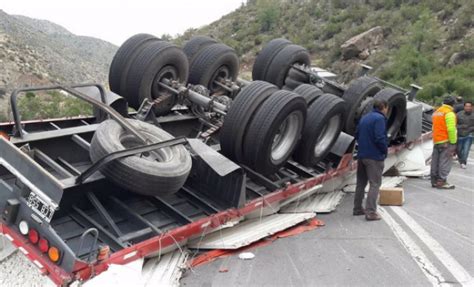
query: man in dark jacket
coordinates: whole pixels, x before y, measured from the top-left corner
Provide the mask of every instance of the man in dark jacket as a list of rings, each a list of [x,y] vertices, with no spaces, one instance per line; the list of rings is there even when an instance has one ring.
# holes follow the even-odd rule
[[[472,143],[473,138],[474,134],[474,113],[472,113],[472,102],[466,101],[464,104],[464,110],[457,113],[457,128],[458,132],[457,151],[458,159],[462,169],[466,169],[467,160]]]
[[[367,221],[379,220],[381,219],[377,212],[377,200],[382,180],[382,176],[384,167],[384,161],[387,155],[388,141],[386,127],[386,117],[388,110],[388,103],[383,100],[375,100],[373,111],[362,117],[358,125],[356,133],[356,139],[358,143],[358,153],[357,182],[354,201],[353,215],[365,215]],[[366,187],[369,182],[370,184],[366,202],[366,210],[363,209],[362,204]]]

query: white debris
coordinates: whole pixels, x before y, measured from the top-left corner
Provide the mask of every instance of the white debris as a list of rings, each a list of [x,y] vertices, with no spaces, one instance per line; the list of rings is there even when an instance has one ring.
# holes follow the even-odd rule
[[[239,254],[239,258],[243,260],[250,260],[254,258],[256,256],[253,253],[249,252],[244,252]]]

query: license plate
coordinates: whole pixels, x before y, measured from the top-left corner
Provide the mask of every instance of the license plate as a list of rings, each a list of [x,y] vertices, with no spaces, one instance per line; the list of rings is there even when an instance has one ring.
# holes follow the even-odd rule
[[[51,220],[53,216],[54,212],[54,208],[53,208],[49,206],[39,197],[33,192],[30,192],[30,193],[27,200],[27,205],[41,217],[49,223]]]

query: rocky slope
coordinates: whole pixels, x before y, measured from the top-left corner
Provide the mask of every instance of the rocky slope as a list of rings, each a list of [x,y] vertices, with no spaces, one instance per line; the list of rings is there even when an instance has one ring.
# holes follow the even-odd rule
[[[0,10],[0,98],[4,98],[0,105],[0,117],[5,115],[6,106],[5,97],[11,90],[18,87],[56,83],[71,83],[96,82],[107,84],[108,67],[117,48],[112,44],[102,40],[90,37],[78,36],[73,34],[62,27],[48,21],[33,19],[27,17],[10,15]]]
[[[421,95],[426,100],[438,103],[443,94],[448,93],[474,98],[474,76],[472,72],[474,65],[474,2],[470,0],[448,0],[444,1],[432,0],[324,0],[313,1],[303,0],[248,0],[246,4],[208,25],[198,29],[190,29],[175,40],[180,44],[194,35],[209,35],[235,48],[241,59],[243,70],[248,72],[251,68],[256,54],[264,44],[274,38],[283,37],[307,48],[312,54],[313,64],[328,69],[341,75],[340,80],[346,82],[356,75],[361,64],[368,64],[374,68],[372,73],[392,82],[405,86],[415,82],[426,87]]]

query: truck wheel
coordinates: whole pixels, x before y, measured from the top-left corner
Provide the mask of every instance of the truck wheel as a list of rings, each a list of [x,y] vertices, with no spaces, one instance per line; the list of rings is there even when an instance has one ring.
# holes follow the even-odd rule
[[[306,102],[303,97],[291,92],[279,90],[272,95],[260,106],[247,129],[243,147],[244,151],[244,161],[247,166],[264,175],[274,174],[287,160],[291,155],[300,138],[306,116]]]
[[[222,153],[229,158],[238,162],[243,162],[243,150],[242,148],[247,128],[257,110],[264,101],[275,92],[279,89],[277,87],[269,83],[261,81],[254,81],[244,87],[236,97],[226,115],[224,123],[220,131],[220,143]]]
[[[219,43],[216,44],[212,44],[202,49],[195,57],[190,67],[189,76],[189,83],[196,85],[202,85],[208,88],[213,93],[221,89],[221,88],[213,83],[220,78],[235,81],[237,78],[239,70],[239,60],[235,50],[226,45]]]
[[[307,117],[302,134],[302,138],[293,156],[295,160],[306,166],[313,166],[325,158],[336,141],[342,129],[346,103],[340,98],[331,94],[324,94],[316,98],[308,108]]]
[[[310,56],[308,51],[304,48],[300,46],[291,44],[284,47],[273,59],[267,68],[267,71],[264,80],[274,84],[280,88],[284,85],[285,80],[291,67],[295,64],[310,65]]]
[[[364,76],[356,79],[351,82],[348,88],[344,93],[342,98],[346,101],[346,120],[344,126],[344,131],[350,135],[354,135],[358,123],[362,115],[360,111],[365,109],[361,109],[361,105],[367,97],[373,97],[376,93],[380,91],[382,87],[379,81],[373,78]]]
[[[285,47],[291,44],[291,42],[285,39],[281,38],[277,38],[272,40],[266,44],[263,48],[258,54],[255,60],[252,71],[252,80],[265,80],[265,76],[267,72],[269,66],[275,56]]]
[[[195,56],[200,52],[203,48],[212,44],[218,43],[216,40],[210,37],[206,36],[194,36],[188,41],[187,41],[183,47],[183,51],[186,55],[188,58],[189,63],[191,67],[191,65]]]
[[[131,66],[127,79],[127,98],[133,108],[138,109],[141,103],[146,99],[154,100],[163,97],[167,98],[154,107],[154,111],[156,115],[162,115],[168,113],[176,103],[177,99],[167,90],[158,85],[163,79],[176,80],[182,83],[186,83],[189,69],[186,56],[179,47],[168,42],[163,41],[156,42],[148,46],[136,57]]]
[[[154,196],[174,193],[180,189],[184,184],[191,169],[192,162],[190,154],[183,145],[177,145],[160,149],[153,152],[145,153],[124,158],[111,162],[104,166],[101,171],[104,176],[112,182],[119,186],[139,194]],[[100,124],[95,132],[91,143],[90,156],[94,163],[107,154],[129,148],[142,145],[133,135],[128,134],[115,120],[106,120]],[[128,121],[142,134],[153,142],[159,142],[172,139],[174,137],[163,130],[155,126],[141,121],[128,119]]]
[[[296,89],[296,88],[302,84],[306,84],[309,83],[309,78],[307,74],[303,72],[293,68],[290,68],[290,69],[287,76],[285,80],[285,86],[292,90]]]
[[[306,101],[309,107],[312,103],[314,101],[322,95],[323,95],[323,91],[320,90],[320,89],[313,85],[307,84],[302,84],[292,91],[302,96]]]
[[[406,106],[407,102],[406,96],[401,92],[392,88],[385,88],[378,92],[374,97],[374,99],[382,99],[388,102],[389,109],[387,117],[387,132],[389,140],[394,139],[399,131],[406,116],[407,112]]]
[[[114,56],[109,69],[109,86],[111,91],[117,94],[122,95],[123,90],[121,87],[121,83],[126,77],[130,64],[136,56],[144,44],[159,40],[158,38],[152,35],[148,34],[138,34],[131,37],[122,44],[117,51]]]

